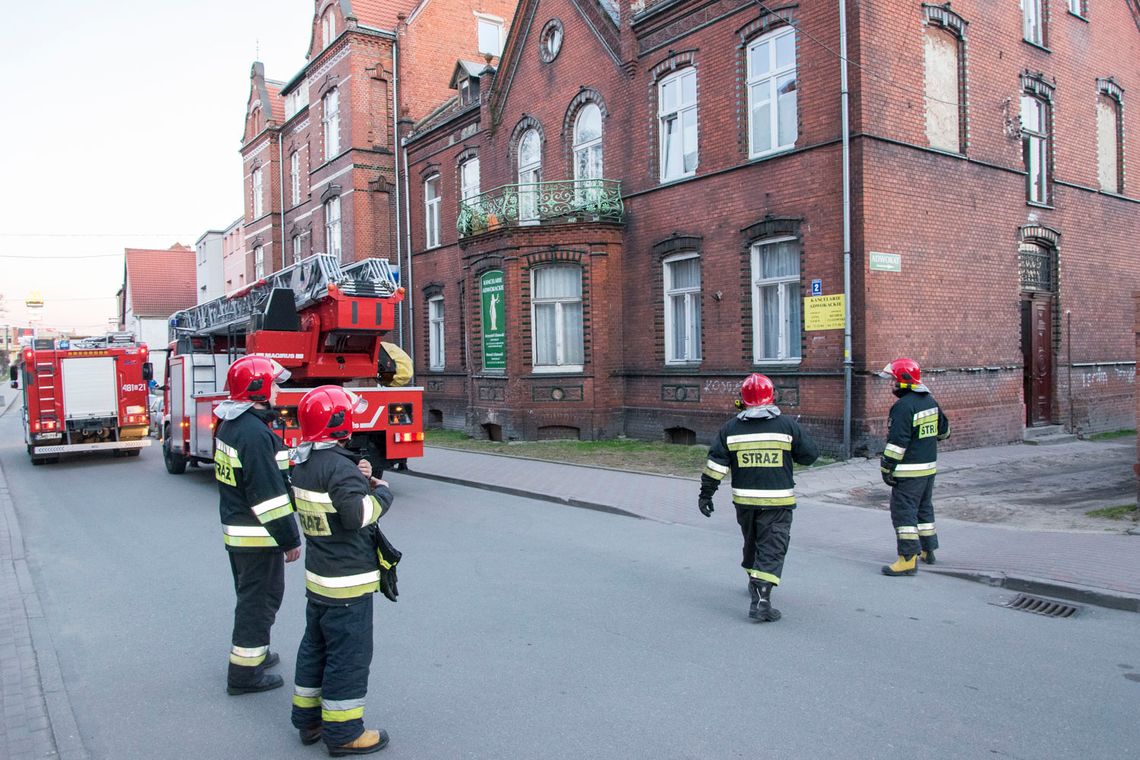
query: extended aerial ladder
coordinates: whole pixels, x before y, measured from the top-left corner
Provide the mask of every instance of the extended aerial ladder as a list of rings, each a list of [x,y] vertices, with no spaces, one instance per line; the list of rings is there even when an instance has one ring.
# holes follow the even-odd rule
[[[392,353],[403,354],[383,338],[396,327],[398,306],[405,297],[385,259],[369,259],[342,266],[332,255],[318,254],[268,276],[236,292],[173,314],[169,326],[171,344],[164,395],[163,453],[168,471],[178,474],[188,465],[213,460],[214,407],[226,398],[225,379],[228,368],[239,357],[250,353],[272,357],[292,373],[277,401],[276,431],[291,447],[300,440],[295,407],[308,388],[330,383],[347,386],[367,401],[367,409],[358,415],[350,445],[371,461],[375,469],[406,466],[407,459],[423,455],[422,388],[384,386]]]

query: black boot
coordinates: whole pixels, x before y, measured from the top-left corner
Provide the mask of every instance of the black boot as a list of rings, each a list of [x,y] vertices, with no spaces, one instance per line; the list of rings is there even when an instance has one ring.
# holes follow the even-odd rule
[[[230,695],[239,695],[266,691],[278,688],[283,685],[283,680],[280,676],[271,674],[263,673],[257,681],[249,684],[237,686],[233,685],[227,685],[227,693]]]
[[[773,587],[773,583],[761,581],[757,579],[751,579],[749,586],[751,601],[749,615],[750,619],[759,622],[773,622],[781,618],[780,611],[772,607],[770,601],[770,595]]]

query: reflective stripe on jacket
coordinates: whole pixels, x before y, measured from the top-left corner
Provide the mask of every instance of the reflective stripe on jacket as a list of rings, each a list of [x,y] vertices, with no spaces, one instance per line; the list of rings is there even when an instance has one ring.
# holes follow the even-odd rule
[[[911,478],[935,475],[937,468],[937,442],[950,436],[950,425],[948,419],[930,393],[910,390],[900,397],[890,409],[888,439],[881,461],[881,471],[896,478]]]
[[[702,474],[701,497],[711,497],[724,477],[730,477],[734,505],[741,508],[795,507],[793,463],[808,465],[818,459],[818,449],[796,420],[780,415],[777,410],[775,416],[746,418],[736,416],[723,426],[710,447],[706,464]]]

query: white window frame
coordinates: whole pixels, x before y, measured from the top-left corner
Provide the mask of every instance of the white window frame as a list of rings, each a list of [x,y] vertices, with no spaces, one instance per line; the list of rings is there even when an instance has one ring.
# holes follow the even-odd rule
[[[339,154],[341,150],[339,122],[339,92],[337,88],[333,88],[322,97],[322,115],[325,161],[327,162]]]
[[[531,294],[537,293],[536,280],[542,271],[558,268],[572,268],[578,271],[579,290],[576,298],[570,297],[539,298],[532,295],[530,309],[531,322],[534,327],[532,338],[532,371],[537,374],[542,373],[581,373],[584,369],[584,364],[565,364],[567,338],[563,310],[565,305],[578,303],[582,311],[582,341],[581,352],[584,359],[585,323],[584,305],[582,295],[582,271],[580,266],[564,264],[551,264],[534,268],[531,272]],[[537,364],[539,336],[539,324],[536,317],[538,305],[554,304],[555,314],[555,364]]]
[[[441,221],[440,217],[441,201],[441,183],[439,174],[434,174],[424,179],[425,246],[425,250],[441,246]],[[433,195],[428,191],[435,191]]]
[[[342,260],[342,213],[340,196],[333,196],[324,205],[325,217],[326,253],[335,256],[338,262]]]
[[[1097,117],[1097,163],[1098,185],[1101,190],[1116,194],[1124,194],[1123,160],[1123,109],[1121,101],[1102,90],[1097,95],[1096,105]],[[1102,99],[1108,110],[1108,114],[1112,120],[1113,145],[1107,147],[1100,138],[1102,133],[1100,120]],[[1106,162],[1112,165],[1113,184],[1107,185],[1103,180],[1103,166]]]
[[[702,360],[701,339],[701,282],[694,287],[674,287],[672,280],[672,265],[685,261],[696,259],[699,263],[700,257],[697,252],[691,251],[670,256],[664,259],[662,263],[664,290],[664,312],[666,359],[667,364],[697,364]],[[678,299],[683,300],[685,311],[684,338],[686,347],[683,356],[678,356],[675,352],[675,333],[678,328],[674,323],[673,314],[673,302]],[[695,331],[693,316],[695,312],[696,318]]]
[[[747,77],[748,107],[748,129],[750,158],[755,158],[793,149],[798,138],[798,61],[796,56],[794,27],[786,26],[759,37],[749,43],[746,49],[745,65]],[[791,107],[797,116],[793,121],[793,133],[790,143],[779,143],[779,123],[780,111],[777,82],[790,73],[792,74],[794,86],[794,100]],[[755,90],[767,88],[770,106],[769,113],[769,126],[772,143],[771,147],[759,151],[754,144],[753,113]],[[769,70],[765,75],[753,77],[751,73],[751,61],[753,50],[764,44],[769,44]],[[792,37],[793,53],[792,63],[780,68],[776,66],[776,42],[785,37]]]
[[[327,48],[336,38],[336,21],[333,9],[330,6],[322,16],[322,36],[323,48]]]
[[[784,333],[787,321],[788,301],[790,297],[801,298],[802,284],[802,268],[798,268],[797,275],[760,279],[760,261],[762,252],[765,247],[781,243],[792,241],[802,245],[796,236],[783,236],[756,241],[751,247],[751,284],[753,359],[754,364],[776,365],[798,365],[802,360],[802,356],[789,355],[793,337]],[[779,303],[777,353],[776,357],[763,356],[764,318],[760,294],[761,287],[780,286],[778,292]],[[803,316],[801,303],[799,333],[795,338],[797,351],[802,350],[799,344],[803,337]],[[785,286],[795,284],[794,289]],[[789,295],[789,290],[794,290],[794,294]]]
[[[696,79],[696,67],[688,66],[663,78],[657,85],[658,103],[659,161],[659,174],[661,182],[671,181],[694,175],[699,165],[699,116],[697,112]],[[667,173],[668,162],[667,129],[668,122],[675,119],[679,125],[676,136],[680,143],[680,173]],[[684,125],[685,115],[693,112],[692,128],[694,132],[693,141],[697,144],[696,161],[691,170],[686,171],[684,167],[685,129]],[[664,111],[663,96],[665,86],[678,82],[679,101],[676,110]],[[686,77],[694,77],[694,100],[689,104],[681,99],[684,88],[679,83]]]
[[[291,203],[294,207],[300,203],[300,150],[294,150],[290,156]]]
[[[259,167],[253,170],[252,179],[252,218],[257,219],[264,215],[264,196],[263,167]]]
[[[576,202],[582,204],[596,204],[602,195],[602,180],[604,176],[604,161],[603,138],[604,134],[603,117],[600,107],[597,103],[589,102],[582,106],[575,118],[572,135],[572,154]],[[597,112],[599,128],[597,137],[579,142],[579,126],[583,118],[591,109]],[[587,172],[583,172],[581,159],[584,155]],[[596,175],[588,170],[592,167],[596,167]]]
[[[302,252],[301,235],[297,234],[292,236],[292,249],[293,263],[296,264],[302,260]]]
[[[476,13],[477,29],[477,47],[480,55],[491,55],[497,58],[502,54],[504,20]],[[493,47],[484,45],[484,31],[492,28],[495,30],[496,39]]]
[[[1068,0],[1068,9],[1070,13],[1079,17],[1084,18],[1084,0]]]
[[[468,201],[480,194],[480,166],[479,157],[475,155],[463,160],[459,166],[459,179],[461,200]]]
[[[518,212],[520,224],[536,224],[540,219],[539,201],[541,188],[537,186],[542,180],[542,138],[537,129],[531,128],[525,131],[518,142]],[[532,135],[537,144],[536,160],[526,164],[522,164],[523,152],[523,146]],[[526,190],[521,188],[526,184],[536,186]]]
[[[444,322],[445,316],[443,295],[428,298],[429,348],[429,370],[444,370],[446,362]]]
[[[254,261],[255,269],[254,276],[255,280],[259,280],[265,276],[264,246],[260,245],[254,247]]]
[[[1022,141],[1023,165],[1027,175],[1026,196],[1027,202],[1046,205],[1050,203],[1050,171],[1049,162],[1051,149],[1049,132],[1051,112],[1051,104],[1046,100],[1029,93],[1023,93],[1021,97],[1022,121]],[[1041,130],[1032,130],[1026,126],[1027,121],[1024,117],[1026,104],[1032,102],[1039,110]],[[1029,160],[1035,153],[1038,164],[1036,175],[1032,170]],[[1035,180],[1038,192],[1034,193]]]
[[[1045,10],[1045,0],[1020,0],[1023,19],[1023,40],[1044,47],[1046,38],[1044,14]]]

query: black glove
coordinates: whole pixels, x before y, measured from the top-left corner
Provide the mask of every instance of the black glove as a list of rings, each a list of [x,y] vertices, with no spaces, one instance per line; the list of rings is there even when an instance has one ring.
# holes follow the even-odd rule
[[[398,594],[396,566],[402,557],[402,553],[393,546],[374,522],[371,527],[371,533],[373,544],[376,550],[379,568],[380,582],[380,591],[391,601],[396,602]]]
[[[396,566],[385,569],[381,567],[380,574],[380,590],[386,598],[393,602],[397,601],[398,594],[397,583],[397,575]]]
[[[706,496],[700,496],[698,499],[698,506],[701,513],[706,517],[710,517],[714,510],[713,502],[711,498]]]
[[[896,486],[898,482],[893,473],[894,471],[893,467],[889,466],[887,459],[882,459],[880,468],[883,482],[892,488]]]

